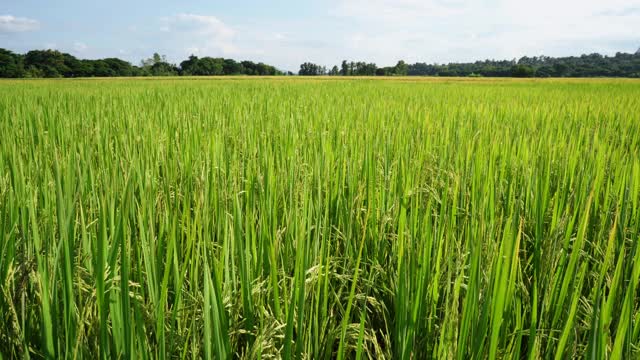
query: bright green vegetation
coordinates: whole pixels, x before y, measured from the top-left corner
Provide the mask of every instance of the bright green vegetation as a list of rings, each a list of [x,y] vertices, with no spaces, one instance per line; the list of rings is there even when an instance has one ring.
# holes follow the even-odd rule
[[[0,90],[0,358],[190,358],[417,359],[551,358],[639,359],[640,353],[640,82],[604,80],[595,81],[323,80],[281,79],[3,81]]]

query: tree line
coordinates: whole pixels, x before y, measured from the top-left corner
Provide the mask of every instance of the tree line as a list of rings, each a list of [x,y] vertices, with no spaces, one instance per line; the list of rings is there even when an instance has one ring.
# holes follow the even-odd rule
[[[305,76],[383,76],[502,77],[627,77],[640,78],[640,49],[634,54],[617,52],[614,56],[606,56],[596,53],[586,55],[556,58],[547,56],[523,57],[517,60],[488,60],[465,63],[434,64],[420,63],[408,64],[401,60],[395,66],[379,67],[374,63],[344,60],[341,64],[330,68],[309,62],[301,63],[298,75]],[[0,48],[0,77],[6,78],[103,77],[134,76],[196,76],[219,75],[293,75],[293,73],[280,71],[276,67],[262,63],[221,58],[191,56],[178,65],[170,63],[165,57],[156,53],[152,57],[142,60],[138,66],[117,58],[109,58],[93,60],[79,59],[69,54],[53,50],[34,50],[22,55]]]
[[[101,77],[150,76],[229,75],[283,75],[281,71],[270,65],[248,61],[239,62],[232,59],[205,57],[199,58],[193,55],[178,65],[172,64],[163,56],[156,53],[150,58],[142,60],[138,66],[117,58],[109,58],[93,60],[83,59],[78,59],[72,55],[54,50],[36,50],[30,51],[25,54],[17,54],[5,49],[0,49],[0,78],[12,78]]]
[[[606,56],[596,53],[587,55],[555,58],[547,56],[523,57],[518,60],[488,60],[469,63],[431,64],[423,63],[407,64],[403,61],[399,61],[394,67],[383,67],[379,68],[373,63],[343,61],[340,68],[334,66],[331,70],[327,71],[326,67],[307,62],[300,66],[299,75],[306,76],[338,75],[347,76],[432,76],[455,77],[623,77],[640,78],[640,49],[634,54],[622,53],[618,52],[613,56]]]
[[[306,76],[321,76],[323,75],[336,76],[404,76],[408,75],[408,66],[404,61],[400,60],[395,66],[378,68],[375,63],[368,63],[360,61],[356,62],[344,60],[339,69],[338,66],[333,66],[329,71],[325,66],[321,66],[313,63],[307,62],[300,65],[300,69],[297,75]]]

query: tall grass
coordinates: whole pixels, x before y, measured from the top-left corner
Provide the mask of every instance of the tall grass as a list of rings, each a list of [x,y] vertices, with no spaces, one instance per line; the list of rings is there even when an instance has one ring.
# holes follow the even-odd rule
[[[0,358],[149,359],[301,358],[305,359],[548,358],[632,359],[640,356],[640,83],[628,81],[546,81],[238,80],[172,80],[3,81],[0,88]]]

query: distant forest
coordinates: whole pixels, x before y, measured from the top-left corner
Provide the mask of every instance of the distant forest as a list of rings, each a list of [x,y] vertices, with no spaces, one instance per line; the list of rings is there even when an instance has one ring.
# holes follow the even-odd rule
[[[298,76],[427,76],[456,77],[617,77],[640,78],[640,48],[635,54],[617,53],[613,56],[606,56],[596,53],[587,55],[557,58],[545,56],[523,57],[518,60],[487,60],[470,63],[431,64],[423,63],[408,64],[400,60],[395,66],[379,67],[374,63],[346,61],[329,69],[323,66],[309,62],[301,63]],[[107,77],[142,76],[201,76],[224,75],[295,75],[291,72],[282,71],[271,65],[249,61],[237,61],[232,59],[191,56],[178,65],[170,63],[165,57],[156,53],[151,58],[142,60],[138,66],[117,58],[110,58],[93,60],[79,59],[69,54],[53,50],[34,50],[20,55],[5,49],[0,49],[0,77],[7,78]]]
[[[487,60],[470,63],[431,64],[423,63],[407,64],[402,60],[392,67],[378,67],[373,63],[343,61],[340,67],[335,66],[329,70],[325,67],[311,63],[305,63],[300,66],[299,75],[312,76],[324,75],[343,76],[431,76],[454,77],[617,77],[640,78],[640,48],[635,54],[617,53],[613,56],[604,56],[596,53],[588,55],[555,58],[546,56],[528,57],[523,57],[518,60]]]
[[[153,76],[168,76],[233,75],[284,75],[273,66],[262,63],[255,63],[251,61],[237,61],[230,59],[205,57],[201,58],[192,55],[178,66],[169,62],[166,57],[156,53],[151,58],[142,60],[138,66],[117,58],[110,58],[94,60],[78,59],[72,55],[54,50],[33,50],[23,55],[14,53],[5,49],[0,49],[0,77],[7,78],[15,78],[104,77]]]

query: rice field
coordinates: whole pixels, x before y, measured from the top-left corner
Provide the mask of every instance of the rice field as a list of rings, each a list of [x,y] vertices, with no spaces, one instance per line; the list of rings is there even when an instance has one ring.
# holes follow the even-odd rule
[[[638,359],[640,351],[640,81],[610,80],[260,79],[212,78],[204,79],[140,79],[0,81],[0,359],[42,359],[294,359]]]

